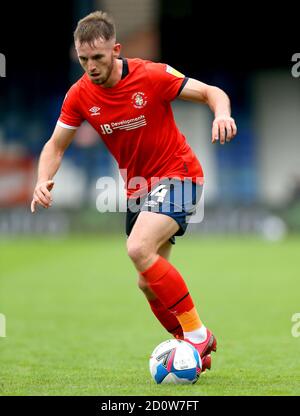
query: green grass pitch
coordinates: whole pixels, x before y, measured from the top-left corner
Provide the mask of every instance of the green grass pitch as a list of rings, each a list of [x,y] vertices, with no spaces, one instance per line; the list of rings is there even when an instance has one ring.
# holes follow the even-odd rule
[[[155,319],[136,285],[137,277],[133,266],[127,257],[125,249],[125,238],[108,236],[90,237],[78,237],[62,239],[24,239],[1,241],[0,246],[0,312],[6,316],[6,338],[0,338],[0,395],[143,395],[148,396],[181,395],[300,395],[300,338],[292,337],[292,315],[300,311],[300,250],[300,239],[293,238],[277,243],[270,243],[251,238],[179,238],[172,254],[172,262],[184,275],[204,323],[213,330],[218,340],[218,351],[213,356],[213,368],[193,386],[167,386],[153,384],[148,367],[148,358],[155,346],[170,337]]]

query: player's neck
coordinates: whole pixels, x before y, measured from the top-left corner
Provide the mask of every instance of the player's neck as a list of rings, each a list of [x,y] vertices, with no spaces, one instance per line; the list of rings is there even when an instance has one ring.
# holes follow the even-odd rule
[[[111,88],[113,87],[121,80],[122,76],[123,64],[123,60],[121,59],[115,59],[113,68],[110,76],[106,83],[102,85],[105,88]]]

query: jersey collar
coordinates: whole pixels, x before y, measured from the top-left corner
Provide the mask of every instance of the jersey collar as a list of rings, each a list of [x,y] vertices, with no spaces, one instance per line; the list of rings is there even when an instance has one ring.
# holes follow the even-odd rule
[[[122,70],[121,80],[122,79],[124,79],[129,73],[129,69],[128,62],[126,58],[121,57],[118,59],[121,59],[123,63]]]

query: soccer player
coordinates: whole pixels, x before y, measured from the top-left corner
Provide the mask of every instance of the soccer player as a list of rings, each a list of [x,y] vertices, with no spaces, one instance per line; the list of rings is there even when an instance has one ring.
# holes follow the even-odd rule
[[[188,288],[181,274],[168,260],[175,237],[184,234],[191,216],[200,198],[203,184],[203,172],[200,164],[185,138],[176,126],[170,104],[175,98],[207,104],[215,115],[212,127],[212,144],[218,141],[223,144],[232,140],[238,130],[231,114],[229,98],[221,89],[184,76],[168,65],[139,59],[127,59],[120,57],[121,45],[116,42],[115,26],[111,17],[99,10],[80,20],[74,33],[74,41],[79,61],[85,73],[69,90],[65,98],[57,124],[51,137],[45,145],[40,156],[37,181],[30,210],[34,213],[37,205],[47,208],[51,206],[52,200],[51,191],[54,185],[53,177],[59,168],[65,151],[72,141],[77,129],[85,119],[95,128],[118,163],[122,174],[126,171],[125,184],[127,189],[128,205],[126,224],[128,254],[138,272],[138,285],[145,295],[153,312],[167,331],[177,338],[183,339],[195,346],[202,359],[204,371],[211,366],[211,352],[216,350],[216,339],[210,330],[201,321]],[[137,186],[136,178],[144,180]]]

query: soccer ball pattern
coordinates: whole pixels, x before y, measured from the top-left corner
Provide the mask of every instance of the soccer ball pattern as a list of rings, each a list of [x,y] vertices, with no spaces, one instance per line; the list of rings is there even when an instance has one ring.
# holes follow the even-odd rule
[[[197,382],[202,368],[202,362],[198,352],[192,345],[184,341],[174,339],[170,339],[159,344],[154,350],[150,357],[149,364],[150,372],[152,377],[157,384],[193,384]]]

